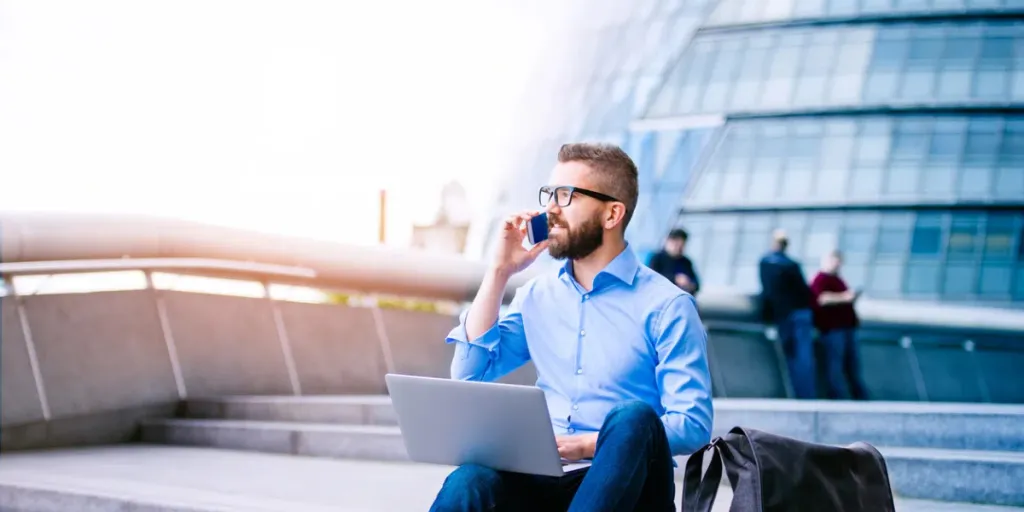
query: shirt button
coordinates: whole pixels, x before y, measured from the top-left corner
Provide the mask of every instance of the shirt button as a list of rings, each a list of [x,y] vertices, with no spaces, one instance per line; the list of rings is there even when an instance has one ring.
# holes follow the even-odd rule
[[[569,427],[568,430],[569,433],[574,433],[575,431],[575,429],[571,427]]]
[[[586,294],[582,296],[582,298],[584,301],[588,299],[589,297],[590,296]]]
[[[580,333],[581,336],[585,336],[586,335],[586,331],[585,330],[581,330]]]
[[[578,374],[582,374],[583,373],[583,369],[582,368],[578,368],[580,369],[577,369],[576,373]]]
[[[573,405],[572,408],[573,410],[577,410],[579,409],[578,405]]]

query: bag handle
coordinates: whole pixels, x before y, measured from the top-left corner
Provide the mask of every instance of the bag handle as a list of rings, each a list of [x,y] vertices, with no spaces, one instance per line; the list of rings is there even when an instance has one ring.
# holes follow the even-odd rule
[[[708,444],[702,450],[691,455],[687,461],[684,477],[684,496],[683,511],[688,512],[710,512],[714,503],[720,485],[722,474],[722,462],[719,447],[720,437]],[[713,451],[713,457],[705,475],[701,478],[704,455],[707,450]]]

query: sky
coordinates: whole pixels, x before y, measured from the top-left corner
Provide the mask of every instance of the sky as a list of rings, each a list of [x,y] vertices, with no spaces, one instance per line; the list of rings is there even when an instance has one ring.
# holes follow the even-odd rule
[[[359,244],[376,243],[378,190],[388,189],[389,243],[406,244],[412,224],[432,221],[443,184],[457,179],[470,192],[470,208],[480,214],[494,195],[496,173],[519,95],[529,86],[528,75],[542,40],[524,31],[523,12],[497,0],[382,1],[378,2],[223,0],[94,0],[88,1],[0,0],[0,211],[29,211],[142,213]]]

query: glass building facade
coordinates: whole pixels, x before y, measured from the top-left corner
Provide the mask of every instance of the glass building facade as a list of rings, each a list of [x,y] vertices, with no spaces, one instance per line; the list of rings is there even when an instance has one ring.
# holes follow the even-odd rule
[[[617,76],[615,69],[630,69],[628,84],[620,79],[596,80],[582,109],[590,115],[573,118],[555,140],[605,140],[622,144],[640,165],[641,203],[627,236],[640,252],[656,251],[668,230],[678,225],[691,233],[688,250],[706,287],[725,287],[748,293],[759,291],[757,264],[774,228],[785,228],[791,238],[791,253],[812,276],[823,253],[836,247],[846,253],[845,278],[869,297],[1021,307],[1024,300],[1024,0],[721,0],[678,6],[671,10],[678,18],[638,17],[631,24],[671,26],[674,19],[691,19],[662,39],[662,62],[633,55],[630,44],[606,45],[615,56],[602,59],[604,76]],[[557,143],[536,152],[536,181],[547,180]]]

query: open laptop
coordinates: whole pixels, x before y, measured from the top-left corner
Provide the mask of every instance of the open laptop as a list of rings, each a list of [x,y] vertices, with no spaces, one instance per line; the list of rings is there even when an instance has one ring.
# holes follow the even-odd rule
[[[536,387],[496,383],[473,382],[387,373],[385,378],[408,455],[412,461],[455,466],[471,463],[503,471],[552,476],[561,476],[570,471],[590,465],[590,461],[569,462],[562,459],[559,455],[543,391]]]

